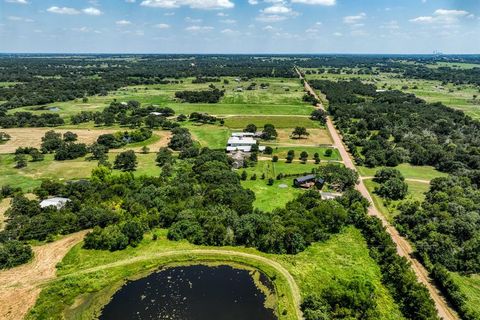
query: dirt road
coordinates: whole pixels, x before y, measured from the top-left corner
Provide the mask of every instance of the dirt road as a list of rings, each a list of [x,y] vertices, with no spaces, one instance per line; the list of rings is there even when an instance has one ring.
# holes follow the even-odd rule
[[[49,280],[55,278],[56,270],[56,266],[73,246],[82,240],[87,231],[82,231],[68,236],[60,240],[47,244],[33,248],[34,254],[34,258],[32,262],[21,266],[0,272],[0,319],[5,320],[15,320],[23,319],[29,310],[34,304],[40,293],[42,284]]]
[[[453,309],[449,307],[445,299],[430,278],[428,272],[420,262],[412,256],[413,250],[409,242],[399,234],[397,230],[388,222],[386,218],[375,206],[373,200],[361,178],[356,188],[370,203],[368,211],[370,215],[378,217],[382,222],[391,236],[397,247],[398,254],[405,257],[410,262],[418,280],[426,286],[431,296],[435,303],[439,316],[446,320],[455,320],[460,318]],[[327,116],[327,126],[333,141],[333,145],[338,149],[346,167],[351,169],[357,171],[352,159],[345,146],[339,133],[336,129],[331,118]],[[298,69],[296,69],[299,76],[304,82],[305,90],[311,94],[319,100],[321,100],[317,94],[306,80]],[[320,103],[316,107],[325,111],[324,105]]]

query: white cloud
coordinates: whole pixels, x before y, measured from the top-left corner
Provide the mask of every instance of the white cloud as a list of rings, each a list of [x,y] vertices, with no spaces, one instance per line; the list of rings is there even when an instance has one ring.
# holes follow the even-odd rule
[[[227,24],[235,24],[237,21],[233,19],[224,19],[219,21],[222,23]]]
[[[248,3],[251,5],[257,5],[259,2],[256,0],[248,0]]]
[[[284,15],[266,15],[262,13],[258,16],[257,16],[256,20],[262,22],[268,22],[266,23],[273,22],[277,22],[286,20],[288,17]]]
[[[67,7],[61,7],[53,6],[47,9],[47,11],[51,13],[66,15],[75,15],[80,14],[80,11],[76,9]]]
[[[29,4],[29,2],[25,0],[6,0],[4,1],[8,3],[19,4]]]
[[[233,36],[234,35],[239,35],[240,33],[239,31],[233,30],[228,28],[223,30],[222,29],[221,33],[227,35]]]
[[[430,16],[420,16],[410,20],[410,22],[425,24],[441,24],[448,25],[455,24],[462,18],[470,16],[469,12],[462,10],[456,10],[438,9]]]
[[[343,34],[339,32],[336,32],[332,34],[337,37],[342,37],[343,35]]]
[[[120,26],[124,26],[131,25],[132,23],[131,21],[125,20],[118,20],[117,22],[116,20],[116,24]]]
[[[141,2],[142,6],[162,8],[177,8],[185,6],[195,9],[229,9],[234,7],[234,3],[229,0],[145,0]]]
[[[26,22],[30,23],[35,21],[34,20],[29,18],[27,18],[16,16],[8,16],[7,19],[11,21],[17,21]]]
[[[154,25],[155,28],[162,29],[169,29],[170,27],[170,25],[163,23],[158,24]]]
[[[268,14],[287,14],[293,11],[292,10],[292,9],[282,5],[273,5],[275,6],[268,7],[263,10],[263,13]]]
[[[135,0],[125,0],[126,3],[134,3],[137,1]]]
[[[362,12],[363,13],[357,14],[359,15],[350,16],[346,16],[343,18],[343,22],[346,24],[356,24],[360,21],[366,18],[366,14]]]
[[[311,5],[317,5],[328,6],[332,6],[336,5],[336,0],[292,0],[292,3],[297,3]]]
[[[192,32],[206,32],[211,31],[215,28],[208,26],[203,26],[193,25],[195,26],[190,26],[184,29],[187,31]]]
[[[82,12],[88,15],[97,16],[104,14],[98,9],[93,7],[89,7],[82,10]]]

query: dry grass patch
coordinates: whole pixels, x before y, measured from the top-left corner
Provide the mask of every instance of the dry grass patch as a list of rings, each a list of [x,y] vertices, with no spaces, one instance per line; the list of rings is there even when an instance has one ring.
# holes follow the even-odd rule
[[[333,142],[327,130],[325,129],[306,129],[310,134],[310,136],[299,139],[292,139],[291,134],[294,129],[277,129],[278,135],[277,140],[273,144],[277,145],[286,146],[311,146],[332,145]]]
[[[11,139],[5,143],[0,145],[0,154],[5,154],[14,153],[18,147],[31,147],[40,148],[41,144],[41,140],[47,131],[53,130],[56,132],[63,134],[68,131],[72,132],[78,135],[78,142],[89,145],[95,142],[100,135],[104,134],[113,133],[117,131],[123,131],[123,129],[68,129],[42,128],[14,128],[10,129],[2,129],[1,131],[8,133],[11,137]],[[155,142],[148,146],[152,150],[158,150],[159,148],[167,145],[171,135],[169,131],[155,131],[154,134],[160,138],[155,140]],[[142,146],[132,146],[131,148],[126,147],[126,149],[132,149],[140,152]]]

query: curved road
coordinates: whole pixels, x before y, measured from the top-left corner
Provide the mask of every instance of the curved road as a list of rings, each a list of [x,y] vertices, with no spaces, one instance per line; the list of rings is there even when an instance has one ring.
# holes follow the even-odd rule
[[[439,316],[446,320],[455,320],[460,319],[456,312],[450,307],[441,293],[430,278],[428,272],[420,262],[412,256],[413,250],[409,242],[399,234],[399,232],[388,222],[386,218],[375,206],[372,198],[362,179],[359,179],[356,189],[370,202],[370,206],[367,212],[371,215],[379,218],[397,246],[397,251],[399,255],[404,257],[410,262],[418,280],[426,286],[431,296],[435,303]],[[327,128],[332,138],[335,147],[338,149],[346,167],[351,169],[357,171],[352,159],[347,151],[340,134],[336,129],[330,116],[327,116]],[[312,88],[298,68],[295,68],[298,75],[304,82],[305,90],[321,101],[320,97]],[[316,107],[325,111],[323,104],[319,103]]]

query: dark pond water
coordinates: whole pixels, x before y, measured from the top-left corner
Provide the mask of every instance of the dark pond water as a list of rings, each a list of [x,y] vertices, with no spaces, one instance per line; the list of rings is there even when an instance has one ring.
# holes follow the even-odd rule
[[[129,282],[114,294],[110,303],[106,305],[100,317],[101,320],[142,319],[209,320],[275,320],[274,311],[264,307],[265,295],[256,287],[252,278],[248,271],[225,266],[211,267],[198,265],[196,266],[178,267],[161,270],[139,280]],[[269,281],[263,275],[262,282]]]

